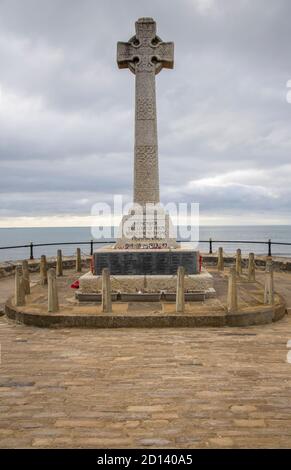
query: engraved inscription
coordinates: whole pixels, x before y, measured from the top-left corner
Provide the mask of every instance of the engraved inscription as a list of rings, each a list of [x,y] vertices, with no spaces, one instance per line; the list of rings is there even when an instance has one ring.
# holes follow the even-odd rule
[[[184,266],[185,270],[187,274],[193,274],[197,273],[197,256],[198,256],[197,252],[192,251],[188,251],[182,254],[180,253],[158,251],[142,252],[143,251],[135,253],[131,252],[109,253],[94,253],[94,261],[95,271],[97,275],[101,274],[103,268],[108,267],[111,275],[141,275],[145,274],[164,275],[176,275],[178,266]]]

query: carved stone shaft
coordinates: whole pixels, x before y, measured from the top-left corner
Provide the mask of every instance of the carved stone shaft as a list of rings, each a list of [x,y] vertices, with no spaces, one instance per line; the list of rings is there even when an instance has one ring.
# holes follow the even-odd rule
[[[180,266],[178,269],[177,275],[177,279],[176,300],[176,312],[179,313],[184,313],[185,309],[185,289],[184,285],[185,281],[185,268]]]
[[[28,262],[27,260],[23,260],[22,263],[23,282],[24,286],[25,294],[28,295],[30,294],[30,278]]]
[[[111,313],[112,311],[111,287],[110,274],[110,273],[108,268],[104,268],[102,272],[102,312],[105,313]]]
[[[23,281],[22,272],[22,270],[20,266],[16,266],[15,273],[15,290],[14,301],[16,306],[24,306],[25,304],[25,289]]]
[[[42,286],[46,285],[48,281],[47,280],[47,265],[46,256],[44,255],[42,255],[40,261],[40,282]]]
[[[160,203],[159,184],[158,144],[157,133],[156,98],[155,91],[155,70],[151,71],[140,71],[136,73],[136,94],[135,117],[134,179],[134,202],[144,206],[147,203]]]
[[[48,312],[50,313],[54,313],[59,311],[59,305],[57,288],[56,279],[56,273],[55,271],[52,267],[48,272]]]
[[[63,271],[62,254],[62,250],[58,249],[60,250],[57,250],[57,256],[56,269],[56,273],[58,277],[63,276]]]
[[[218,252],[218,258],[217,267],[218,271],[224,271],[224,261],[223,248],[221,247],[219,247]]]
[[[256,270],[255,261],[255,257],[254,253],[250,253],[249,255],[248,270],[248,281],[253,282],[255,282],[256,279],[255,274],[255,268]]]
[[[227,303],[227,309],[229,313],[237,311],[238,307],[237,290],[237,274],[236,269],[237,268],[233,267],[230,270],[230,272],[228,280],[228,284]]]
[[[155,75],[160,72],[163,68],[173,68],[174,60],[174,44],[163,42],[156,34],[156,22],[151,18],[140,18],[136,23],[136,35],[127,42],[119,42],[117,46],[117,61],[119,68],[128,68],[136,75],[135,112],[135,137],[134,160],[134,202],[144,206],[148,203],[152,203],[156,204],[160,202],[159,183],[158,147],[157,126],[156,98],[155,83]]]

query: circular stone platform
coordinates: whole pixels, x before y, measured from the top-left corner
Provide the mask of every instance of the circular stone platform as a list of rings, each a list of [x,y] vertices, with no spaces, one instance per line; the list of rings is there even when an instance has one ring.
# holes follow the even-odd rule
[[[175,310],[175,302],[161,300],[157,302],[124,302],[116,301],[112,303],[113,312],[109,314],[102,313],[100,303],[85,302],[79,303],[75,296],[75,291],[69,286],[78,276],[73,273],[67,274],[63,277],[57,279],[60,307],[60,313],[47,313],[47,288],[37,284],[32,286],[31,293],[26,299],[26,305],[22,307],[15,307],[12,297],[6,304],[5,311],[8,318],[25,324],[41,327],[76,327],[99,328],[115,328],[142,327],[146,328],[159,327],[198,327],[246,326],[264,324],[279,320],[285,315],[286,311],[285,301],[276,293],[274,306],[263,306],[263,286],[257,282],[250,284],[243,275],[238,283],[239,311],[229,314],[226,309],[227,276],[213,271],[214,284],[217,294],[217,298],[210,298],[203,301],[189,302],[185,303],[185,313],[177,314]]]

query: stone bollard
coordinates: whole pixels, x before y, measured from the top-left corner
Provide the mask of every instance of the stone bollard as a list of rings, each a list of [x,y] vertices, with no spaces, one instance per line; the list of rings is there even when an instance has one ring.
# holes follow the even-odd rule
[[[20,266],[16,266],[15,273],[15,294],[14,298],[15,306],[24,306],[25,304],[25,291],[22,274],[22,270]]]
[[[228,280],[228,285],[227,304],[227,308],[228,312],[233,313],[231,312],[236,312],[238,308],[237,289],[237,276],[236,267],[231,267],[230,272]]]
[[[50,313],[54,313],[59,311],[59,307],[58,296],[56,280],[56,274],[55,270],[51,268],[48,272],[48,312]]]
[[[255,282],[256,278],[255,277],[255,267],[256,269],[255,262],[255,257],[254,253],[250,253],[249,255],[248,270],[248,281],[253,282]]]
[[[112,311],[111,289],[110,273],[108,268],[104,268],[102,271],[102,312],[105,313],[111,313]]]
[[[22,263],[22,267],[23,279],[22,279],[24,287],[25,294],[28,295],[30,294],[30,276],[29,272],[28,261],[27,260],[23,260]]]
[[[218,271],[224,271],[224,263],[223,248],[221,247],[219,247],[218,252],[218,260],[217,267]]]
[[[57,254],[56,269],[56,274],[58,277],[63,276],[63,271],[62,254],[62,250],[58,249],[60,250],[57,250]]]
[[[47,265],[46,256],[44,255],[42,255],[40,261],[40,282],[42,286],[46,285],[48,281],[47,276]]]
[[[176,312],[179,313],[184,313],[185,309],[185,298],[184,285],[185,271],[184,267],[179,266],[177,274],[177,279],[176,300]]]
[[[238,276],[241,276],[242,274],[242,260],[241,249],[237,249],[236,254],[236,272]]]
[[[265,279],[264,300],[264,304],[269,305],[273,305],[274,303],[274,284],[273,265],[272,258],[268,257],[266,262]]]
[[[79,248],[77,248],[76,253],[76,272],[82,272],[82,266],[81,253],[81,249]]]

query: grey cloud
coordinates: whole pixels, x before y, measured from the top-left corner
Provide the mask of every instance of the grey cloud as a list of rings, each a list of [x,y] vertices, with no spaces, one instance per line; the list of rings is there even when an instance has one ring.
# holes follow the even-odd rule
[[[143,5],[133,0],[116,1],[74,0],[5,0],[0,3],[0,195],[2,216],[87,213],[93,200],[109,200],[113,193],[120,193],[130,197],[132,188],[134,77],[129,71],[118,71],[115,61],[116,41],[128,39],[134,33],[134,21],[141,16],[153,16],[158,24],[158,32],[163,39],[175,41],[175,69],[158,74],[157,81],[161,190],[163,200],[196,200],[206,214],[248,212],[261,214],[265,211],[288,218],[291,197],[288,183],[291,146],[290,131],[291,106],[286,103],[286,82],[291,76],[291,65],[289,48],[291,4],[288,0],[214,0],[182,0],[175,2],[149,0]],[[253,176],[249,184],[209,185],[204,188],[190,187],[188,182],[250,169]],[[277,174],[274,178],[261,182],[261,171]]]

